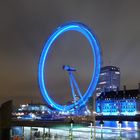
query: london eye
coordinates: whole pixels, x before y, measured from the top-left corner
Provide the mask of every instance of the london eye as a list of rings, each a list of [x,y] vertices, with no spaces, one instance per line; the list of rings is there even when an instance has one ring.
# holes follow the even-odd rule
[[[41,92],[42,95],[45,101],[53,108],[59,111],[68,111],[72,110],[76,107],[81,107],[81,106],[85,105],[88,100],[92,95],[93,94],[95,89],[98,82],[100,70],[101,60],[100,52],[100,48],[97,40],[95,36],[91,30],[85,25],[79,22],[69,22],[58,27],[51,35],[47,41],[43,49],[39,60],[38,71],[38,81]],[[72,67],[69,65],[63,65],[62,67],[67,73],[68,71],[69,80],[71,89],[71,93],[73,98],[73,102],[71,104],[67,105],[61,105],[55,102],[49,95],[49,93],[46,86],[45,85],[44,74],[44,70],[45,64],[47,60],[47,55],[48,55],[53,43],[56,39],[58,37],[62,34],[69,31],[74,31],[79,32],[86,37],[91,47],[94,60],[93,58],[93,62],[94,64],[91,80],[87,89],[84,94],[82,94],[78,85],[75,78],[73,73],[76,71],[76,68]],[[76,92],[77,92],[79,99],[76,98]]]

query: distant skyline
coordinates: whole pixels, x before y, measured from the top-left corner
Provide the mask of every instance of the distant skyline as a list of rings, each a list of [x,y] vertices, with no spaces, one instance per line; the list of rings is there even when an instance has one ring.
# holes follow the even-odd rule
[[[125,84],[127,89],[138,88],[138,83],[140,83],[140,66],[139,62],[140,58],[140,10],[139,6],[140,2],[139,0],[119,0],[115,1],[109,0],[104,1],[102,0],[88,0],[82,1],[78,0],[64,1],[66,0],[52,1],[43,0],[41,1],[19,1],[17,0],[13,1],[7,0],[9,1],[2,1],[0,5],[0,16],[1,20],[0,29],[0,62],[1,66],[0,73],[0,104],[9,99],[14,99],[16,103],[23,103],[31,101],[38,102],[42,102],[43,100],[40,94],[37,79],[38,63],[40,55],[46,40],[48,39],[50,34],[59,26],[64,23],[70,21],[79,21],[85,24],[91,28],[97,37],[100,43],[103,65],[104,66],[110,65],[119,67],[121,72],[121,87]],[[59,38],[56,41],[53,45],[54,47],[51,51],[46,64],[46,82],[51,96],[58,102],[65,102],[71,98],[68,78],[67,73],[62,70],[62,65],[67,64],[74,66],[78,70],[75,74],[77,81],[82,92],[85,91],[89,83],[92,71],[92,57],[90,48],[88,42],[81,34],[72,31],[64,34]]]

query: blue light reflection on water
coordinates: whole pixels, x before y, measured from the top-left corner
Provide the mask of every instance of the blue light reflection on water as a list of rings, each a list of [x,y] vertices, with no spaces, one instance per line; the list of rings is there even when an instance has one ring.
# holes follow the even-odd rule
[[[107,128],[111,128],[109,129],[113,131],[111,132],[115,132],[120,133],[120,136],[124,138],[127,138],[128,140],[131,139],[136,140],[140,139],[140,122],[133,121],[133,122],[126,121],[122,121],[121,128],[120,127],[118,121],[104,121],[103,129]],[[99,121],[97,121],[96,124],[96,126],[100,126]]]
[[[140,122],[132,121],[134,122],[126,121],[122,121],[121,128],[131,128],[131,130],[136,130],[140,129]],[[104,125],[102,126],[106,127],[119,128],[119,124],[118,121],[104,121]],[[96,124],[96,126],[100,126],[99,122],[101,121],[97,121]]]

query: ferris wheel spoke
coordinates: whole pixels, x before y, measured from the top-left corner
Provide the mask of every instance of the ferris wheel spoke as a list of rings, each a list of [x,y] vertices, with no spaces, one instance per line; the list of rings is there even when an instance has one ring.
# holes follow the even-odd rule
[[[72,75],[72,79],[76,88],[77,91],[80,97],[83,102],[83,104],[84,104],[86,108],[87,111],[88,109],[87,104],[86,106],[84,101],[83,98],[83,96],[82,95],[79,87],[73,74]]]
[[[69,73],[69,77],[70,83],[72,94],[74,101],[74,105],[76,103],[76,99],[74,87],[72,80],[72,75],[71,77],[72,73],[70,71]]]
[[[73,74],[71,74],[72,78],[73,81],[77,91],[79,96],[80,96],[81,99],[83,99],[83,97],[81,93],[80,89],[77,83]]]

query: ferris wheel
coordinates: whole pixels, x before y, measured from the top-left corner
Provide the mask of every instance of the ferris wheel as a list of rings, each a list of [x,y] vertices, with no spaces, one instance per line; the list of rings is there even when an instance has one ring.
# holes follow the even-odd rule
[[[59,111],[68,111],[72,110],[76,107],[80,107],[84,105],[85,105],[88,100],[92,95],[95,89],[99,78],[101,61],[100,50],[98,42],[95,36],[89,28],[85,25],[79,22],[69,22],[58,27],[51,35],[45,45],[43,49],[39,60],[38,71],[38,80],[40,89],[43,97],[48,104],[53,108]],[[46,85],[45,87],[44,73],[44,69],[48,54],[53,43],[56,39],[58,37],[62,34],[69,31],[75,31],[79,32],[86,37],[86,38],[89,42],[92,49],[92,52],[94,60],[93,61],[94,65],[91,79],[90,83],[85,93],[83,94],[82,95],[79,87],[74,77],[73,71],[74,73],[76,70],[76,69],[68,65],[64,65],[63,68],[64,70],[68,72],[71,90],[73,101],[70,105],[61,105],[57,103],[50,97]],[[76,97],[75,90],[77,91],[79,98],[78,100]]]

